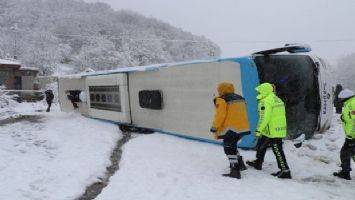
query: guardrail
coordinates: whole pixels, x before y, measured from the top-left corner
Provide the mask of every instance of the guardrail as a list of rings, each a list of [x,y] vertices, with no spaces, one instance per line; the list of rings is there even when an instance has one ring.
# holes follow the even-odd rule
[[[44,91],[45,90],[1,90],[1,94],[2,93],[13,96],[13,99],[19,102],[34,102],[43,100],[45,96]]]

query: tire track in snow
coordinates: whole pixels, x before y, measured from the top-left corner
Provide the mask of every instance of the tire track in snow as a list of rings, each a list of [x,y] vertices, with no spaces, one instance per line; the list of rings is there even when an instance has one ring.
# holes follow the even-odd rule
[[[91,200],[96,198],[109,183],[110,177],[114,175],[117,170],[119,169],[119,162],[121,158],[122,154],[122,149],[123,145],[129,141],[131,137],[131,133],[129,132],[122,132],[123,136],[117,143],[115,148],[112,153],[110,158],[111,162],[111,165],[107,167],[107,170],[105,174],[105,177],[102,178],[100,182],[96,182],[87,187],[85,193],[80,197],[75,200]]]
[[[0,126],[4,126],[8,124],[18,123],[19,122],[24,121],[28,121],[32,123],[36,123],[40,122],[40,119],[44,117],[43,116],[37,115],[15,115],[13,116],[9,116],[11,117],[0,120]]]

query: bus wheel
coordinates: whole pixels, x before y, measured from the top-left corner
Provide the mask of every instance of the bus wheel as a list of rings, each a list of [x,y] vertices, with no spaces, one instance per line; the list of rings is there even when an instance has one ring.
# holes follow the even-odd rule
[[[154,133],[154,131],[150,129],[142,128],[138,128],[138,131],[136,132],[143,134],[150,134]]]
[[[154,131],[150,129],[137,127],[126,125],[119,125],[120,130],[123,132],[133,132],[143,134],[150,134],[154,133]]]
[[[131,127],[130,127],[126,125],[119,125],[119,129],[123,132],[131,132]]]

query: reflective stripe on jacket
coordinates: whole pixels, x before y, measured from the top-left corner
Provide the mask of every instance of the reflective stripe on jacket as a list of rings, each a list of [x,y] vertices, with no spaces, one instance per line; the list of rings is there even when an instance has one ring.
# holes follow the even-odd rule
[[[355,139],[355,97],[353,97],[344,102],[344,106],[343,108],[341,117],[342,121],[342,126],[345,132],[346,138],[351,139]]]
[[[255,89],[260,93],[257,97],[259,100],[258,108],[259,118],[257,128],[257,136],[263,135],[270,138],[285,138],[287,134],[287,127],[285,107],[284,102],[278,97],[273,93],[273,88],[271,84],[267,83],[263,83]]]
[[[224,135],[227,131],[231,130],[237,133],[245,132],[249,131],[249,125],[246,107],[245,100],[243,97],[234,93],[234,88],[231,84],[223,83],[219,85],[218,89],[220,97],[215,98],[215,114],[213,123],[212,128],[216,130],[214,137],[216,139],[220,136]]]

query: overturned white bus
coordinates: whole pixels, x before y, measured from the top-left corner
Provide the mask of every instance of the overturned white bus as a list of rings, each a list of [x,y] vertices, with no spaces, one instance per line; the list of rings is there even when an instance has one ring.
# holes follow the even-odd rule
[[[230,58],[169,64],[162,64],[138,67],[120,68],[116,70],[103,71],[62,77],[59,78],[59,99],[62,111],[70,111],[74,110],[73,102],[78,105],[77,111],[83,114],[94,118],[108,120],[120,124],[122,129],[141,128],[203,141],[216,142],[209,131],[214,113],[213,97],[218,83],[225,81],[232,82],[236,87],[236,92],[246,99],[249,124],[253,133],[256,127],[258,117],[255,87],[264,82],[269,82],[276,85],[277,93],[284,101],[286,105],[289,138],[293,138],[303,133],[309,137],[316,131],[320,132],[330,127],[332,112],[332,87],[329,83],[329,78],[326,72],[327,64],[320,58],[302,53],[311,51],[308,46],[300,45],[290,45],[285,47],[258,52],[246,57]],[[243,137],[238,146],[252,149],[255,145],[255,136],[251,134]],[[70,102],[66,95],[71,94]],[[289,52],[289,54],[277,54],[282,52]]]

